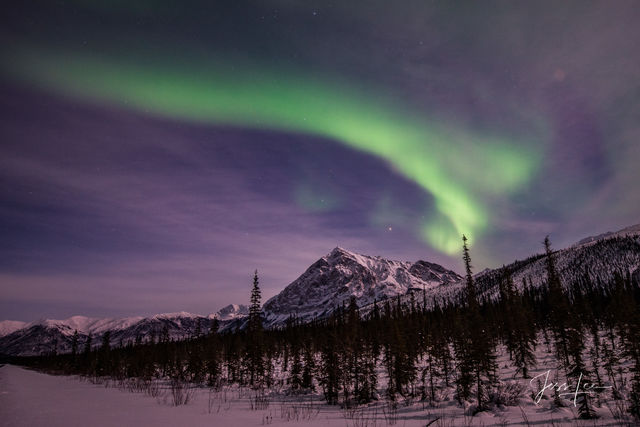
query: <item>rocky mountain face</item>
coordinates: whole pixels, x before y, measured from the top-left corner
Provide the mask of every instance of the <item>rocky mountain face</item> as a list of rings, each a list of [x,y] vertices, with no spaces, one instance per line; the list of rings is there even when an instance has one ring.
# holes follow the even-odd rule
[[[25,356],[45,354],[49,354],[53,352],[71,352],[72,337],[64,334],[58,328],[41,325],[34,325],[30,327],[21,329],[10,334],[0,338],[0,354],[16,356]]]
[[[411,262],[393,261],[378,257],[357,254],[341,248],[337,248],[317,261],[280,293],[266,302],[263,307],[265,327],[281,327],[292,314],[302,321],[325,317],[354,297],[365,313],[373,302],[399,296],[407,302],[412,291],[425,292],[429,303],[459,302],[464,290],[464,280],[460,275],[439,265],[423,261]],[[32,355],[70,351],[73,334],[77,329],[79,336],[79,348],[83,348],[88,336],[92,336],[93,346],[100,346],[105,332],[109,330],[112,345],[126,344],[138,340],[146,341],[164,338],[183,339],[208,332],[214,319],[218,320],[221,331],[238,329],[245,325],[248,312],[248,306],[232,304],[212,315],[202,316],[183,312],[164,314],[148,317],[134,317],[119,319],[97,319],[77,316],[64,320],[42,320],[30,323],[5,321],[0,323],[0,355]],[[640,224],[615,232],[587,238],[568,248],[556,251],[554,255],[560,278],[566,286],[588,275],[593,283],[610,283],[616,274],[630,274],[640,281]],[[516,286],[542,287],[547,281],[544,255],[535,255],[509,265]],[[503,274],[500,269],[487,269],[474,276],[479,297],[497,298],[499,282]]]
[[[311,265],[301,276],[264,304],[265,322],[267,326],[281,325],[291,314],[303,321],[324,317],[343,304],[348,304],[351,297],[355,297],[358,305],[362,306],[399,295],[403,295],[412,289],[429,290],[442,285],[446,285],[460,281],[461,277],[456,273],[436,264],[420,261],[414,263],[388,260],[383,258],[357,254],[341,248],[335,249]]]

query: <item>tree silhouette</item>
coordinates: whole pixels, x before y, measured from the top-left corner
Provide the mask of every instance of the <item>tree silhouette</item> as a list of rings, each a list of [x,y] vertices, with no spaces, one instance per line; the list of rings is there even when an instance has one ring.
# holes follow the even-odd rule
[[[253,283],[250,300],[249,316],[247,330],[247,360],[249,376],[249,382],[252,387],[260,387],[264,385],[265,363],[264,359],[263,336],[263,330],[261,306],[261,292],[259,286],[258,272],[256,270],[254,274]]]

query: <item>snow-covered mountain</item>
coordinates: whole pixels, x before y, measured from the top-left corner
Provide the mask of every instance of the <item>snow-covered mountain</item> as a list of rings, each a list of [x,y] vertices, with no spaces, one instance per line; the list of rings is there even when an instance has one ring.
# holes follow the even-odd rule
[[[0,336],[0,354],[11,355],[37,355],[54,351],[62,353],[70,351],[74,333],[78,332],[79,348],[83,348],[89,336],[92,336],[92,346],[101,345],[104,333],[109,331],[111,345],[126,344],[130,342],[156,340],[168,338],[175,340],[183,339],[208,332],[214,319],[218,319],[220,332],[233,327],[237,321],[248,314],[247,306],[232,304],[211,315],[205,316],[182,312],[160,314],[148,317],[107,318],[103,319],[75,316],[62,320],[43,319],[28,323],[12,321],[2,322],[2,330],[8,330],[6,334]]]
[[[562,283],[567,286],[588,276],[593,283],[609,283],[614,279],[614,275],[619,272],[624,278],[628,274],[638,276],[640,272],[640,226],[634,226],[602,237],[554,252],[555,263]],[[543,285],[547,279],[544,256],[540,255],[510,265],[513,272],[514,283],[521,288],[525,280],[527,285],[535,288]],[[482,276],[477,280],[480,293],[490,291],[494,286],[491,282],[496,282],[498,271],[494,270]]]
[[[636,224],[625,228],[616,232],[608,232],[604,233],[594,236],[590,236],[583,239],[576,243],[575,247],[576,246],[587,245],[599,241],[614,237],[620,237],[631,236],[640,234],[640,224]]]
[[[613,282],[616,273],[626,277],[628,273],[640,281],[640,225],[635,225],[616,232],[608,233],[584,239],[574,245],[554,252],[555,264],[561,281],[566,288],[587,276],[596,287],[598,283],[606,284]],[[506,266],[511,272],[515,286],[522,290],[526,286],[537,288],[546,284],[547,278],[545,259],[544,254],[538,254]],[[496,299],[499,294],[499,283],[503,274],[502,269],[487,269],[474,276],[478,297]],[[456,301],[462,296],[464,285],[463,281],[447,287],[439,287],[431,294],[432,298],[439,302]]]
[[[214,315],[218,320],[223,321],[227,321],[236,319],[248,316],[249,312],[248,306],[239,304],[231,304],[221,309]]]
[[[282,326],[292,314],[304,321],[329,315],[334,309],[348,303],[353,296],[365,313],[373,302],[399,296],[407,302],[411,291],[427,292],[428,301],[455,302],[461,298],[464,288],[462,276],[439,265],[423,261],[412,262],[392,261],[380,257],[361,255],[338,247],[317,261],[282,291],[264,304],[265,326],[270,327]],[[163,314],[147,317],[134,317],[115,319],[99,319],[76,316],[63,320],[41,320],[29,323],[10,321],[0,322],[0,355],[29,355],[70,351],[73,333],[78,330],[80,349],[91,334],[94,346],[100,345],[105,332],[109,330],[112,346],[140,340],[182,339],[208,332],[214,319],[218,320],[221,331],[241,328],[246,322],[248,307],[231,303],[213,315],[203,316],[183,312]],[[640,224],[615,232],[587,238],[568,248],[556,251],[554,255],[561,280],[566,286],[588,275],[594,283],[610,283],[616,273],[630,274],[640,280]],[[535,255],[524,260],[515,262],[508,266],[516,285],[538,287],[546,283],[545,259],[543,255]],[[498,286],[502,273],[500,269],[486,269],[474,276],[479,297],[495,298],[498,294]]]
[[[5,321],[0,321],[0,337],[10,334],[17,330],[22,329],[27,323],[27,322],[7,320],[3,320]]]
[[[311,266],[297,279],[264,305],[265,325],[273,327],[283,325],[290,314],[295,314],[302,320],[325,316],[354,296],[359,306],[364,306],[375,301],[406,294],[411,289],[427,290],[457,282],[461,279],[459,275],[438,265],[424,261],[412,262],[389,261],[383,258],[357,254],[341,248],[336,248]],[[93,346],[100,346],[104,332],[109,331],[112,345],[126,344],[138,340],[155,340],[168,336],[172,339],[183,339],[196,335],[199,328],[202,334],[209,330],[214,318],[218,319],[221,331],[243,327],[249,308],[243,305],[231,304],[212,315],[202,316],[183,312],[156,315],[151,317],[134,317],[110,319],[100,319],[76,316],[63,320],[40,320],[23,325],[14,325],[13,331],[0,338],[0,353],[10,355],[32,355],[52,352],[68,352],[71,348],[72,336],[78,330],[80,347],[91,335]]]
[[[23,329],[27,329],[33,326],[41,326],[47,328],[55,328],[65,335],[72,336],[76,330],[81,334],[87,335],[91,334],[95,335],[99,335],[108,330],[112,331],[125,329],[139,322],[145,318],[141,317],[115,318],[93,318],[82,316],[74,316],[67,319],[61,320],[43,319],[32,322],[25,325]]]
[[[412,289],[428,291],[439,286],[451,284],[462,280],[458,274],[439,265],[424,261],[412,262],[393,261],[382,258],[357,254],[338,247],[312,265],[299,277],[278,294],[264,304],[265,322],[267,326],[282,325],[290,315],[295,315],[304,322],[314,318],[326,316],[336,308],[348,303],[351,297],[355,297],[358,306],[364,306],[374,302],[405,294]]]

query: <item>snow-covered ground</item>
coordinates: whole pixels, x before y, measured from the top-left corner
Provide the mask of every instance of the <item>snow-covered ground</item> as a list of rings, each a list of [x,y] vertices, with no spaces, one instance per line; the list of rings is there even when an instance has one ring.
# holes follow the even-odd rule
[[[134,426],[146,425],[233,426],[259,426],[263,425],[284,426],[300,425],[309,426],[425,426],[431,421],[433,426],[552,425],[624,425],[613,419],[608,410],[602,408],[597,412],[602,416],[598,421],[575,421],[576,409],[571,407],[550,410],[546,399],[537,407],[531,399],[523,399],[521,405],[479,414],[474,417],[466,416],[454,400],[443,401],[436,409],[419,402],[399,406],[396,413],[384,402],[351,410],[323,404],[321,396],[294,397],[270,395],[263,401],[256,400],[254,391],[230,386],[214,392],[204,388],[194,388],[192,399],[187,405],[173,406],[171,389],[161,388],[156,397],[119,389],[116,383],[94,384],[76,377],[53,376],[9,365],[0,367],[0,426]],[[262,403],[259,409],[251,408]]]
[[[165,396],[151,397],[144,394],[133,393],[80,380],[76,377],[52,376],[5,364],[0,370],[0,425],[7,426],[142,426],[146,425],[161,426],[239,426],[262,425],[264,416],[270,411],[251,411],[249,399],[238,399],[220,411],[209,414],[208,405],[208,392],[201,389],[190,404],[182,406],[171,406],[170,402],[163,403]]]

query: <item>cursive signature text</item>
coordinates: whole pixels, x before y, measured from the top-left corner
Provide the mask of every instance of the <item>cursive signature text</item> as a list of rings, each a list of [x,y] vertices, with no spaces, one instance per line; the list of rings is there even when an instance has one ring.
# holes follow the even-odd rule
[[[602,386],[594,383],[584,382],[582,373],[581,372],[574,387],[567,383],[569,382],[555,382],[549,381],[551,369],[536,376],[530,380],[530,387],[538,393],[534,397],[534,402],[538,405],[540,401],[548,390],[553,393],[557,392],[559,397],[572,397],[573,404],[577,407],[578,396],[585,395],[592,395],[602,391],[603,390],[612,388],[612,386]],[[539,380],[537,384],[533,384],[535,380]],[[542,377],[544,380],[544,384],[542,384]]]

